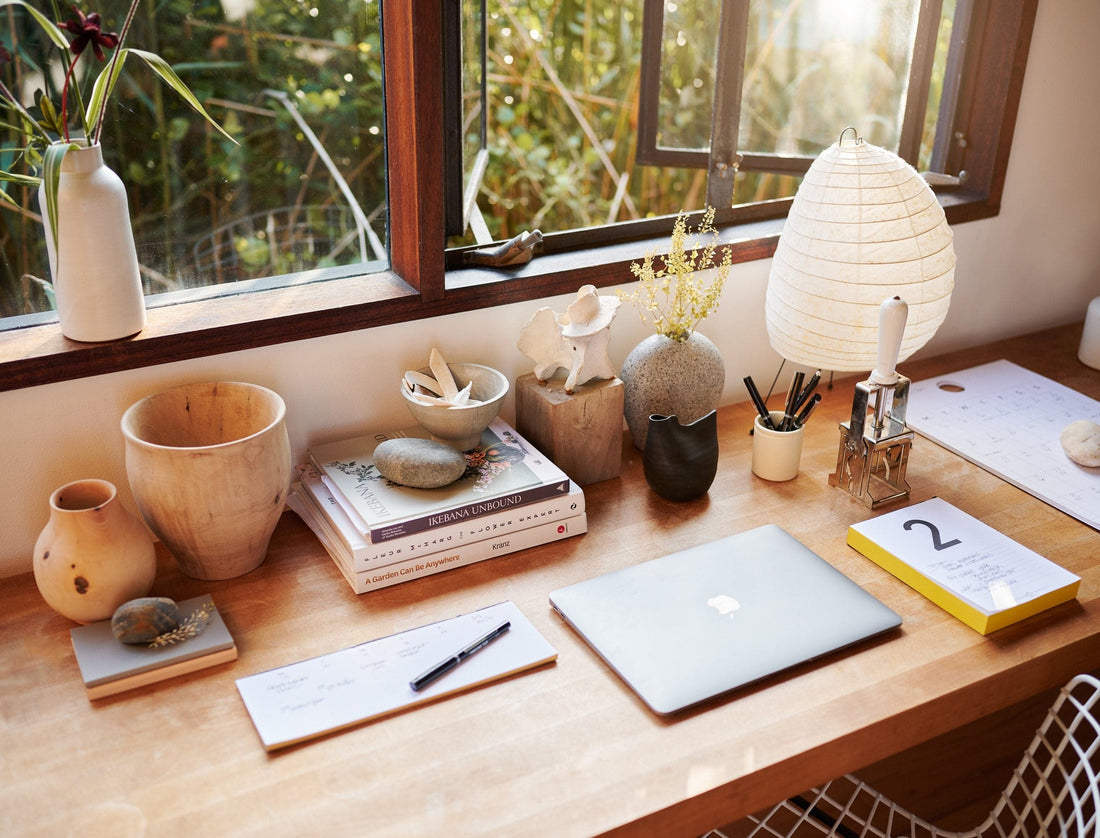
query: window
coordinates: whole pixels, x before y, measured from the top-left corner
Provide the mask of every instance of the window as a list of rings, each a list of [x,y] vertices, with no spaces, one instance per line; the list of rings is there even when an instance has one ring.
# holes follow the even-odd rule
[[[106,345],[74,345],[46,326],[0,332],[0,388],[8,389],[460,311],[572,292],[581,284],[610,285],[628,280],[627,265],[666,237],[666,221],[642,217],[618,245],[600,241],[607,218],[598,212],[600,226],[565,232],[547,253],[524,267],[503,272],[462,267],[463,247],[446,252],[444,191],[439,188],[444,167],[444,16],[424,12],[459,0],[440,0],[439,5],[411,0],[384,0],[382,15],[385,76],[389,270],[310,284],[291,283],[285,287],[150,310],[150,325],[135,341]],[[967,171],[965,182],[940,196],[952,223],[997,213],[1036,5],[1035,0],[974,0],[957,92],[953,135],[965,139],[950,150],[960,158],[946,163],[942,171]],[[723,233],[737,261],[770,257],[788,201],[778,199],[729,209]],[[560,6],[582,13],[603,4],[561,0]],[[484,77],[489,89],[497,81],[489,64]],[[471,116],[477,109],[469,105],[456,111]],[[694,184],[703,170],[689,170]],[[491,39],[494,24],[489,20],[486,32]]]
[[[465,184],[481,185],[478,203],[470,213],[469,191],[448,193],[448,207],[465,199],[465,230],[448,227],[454,245],[484,244],[484,230],[501,240],[536,227],[552,237],[579,228],[603,228],[608,241],[633,235],[630,222],[715,206],[719,211],[792,197],[812,160],[851,124],[866,141],[891,149],[922,171],[936,170],[938,184],[958,185],[957,121],[966,119],[958,94],[967,55],[976,55],[981,42],[970,38],[973,23],[980,25],[989,14],[981,0],[613,0],[598,5],[558,0],[464,0],[465,14],[452,22],[480,30],[482,41],[465,41],[479,86],[463,86],[460,101],[480,104],[480,122],[467,147],[488,145],[488,166],[472,170],[469,155],[447,154],[450,169],[467,166]],[[463,79],[457,63],[448,78]]]
[[[228,0],[223,4],[192,0],[152,3],[145,0],[135,16],[124,45],[156,52],[172,65],[215,119],[239,141],[236,146],[199,118],[137,58],[127,60],[107,114],[102,140],[106,162],[125,181],[148,306],[160,304],[294,281],[305,271],[318,279],[386,268],[381,34],[377,0],[353,3],[335,0]],[[35,190],[5,182],[3,186],[20,209],[5,205],[0,218],[0,318],[52,309],[45,285],[35,279],[49,276]],[[51,43],[24,7],[9,4],[0,27],[0,39],[13,59],[2,68],[5,87],[35,112],[40,90],[58,108],[68,56]],[[6,169],[41,171],[31,155],[16,155],[25,138],[7,109],[0,141]],[[73,111],[77,91],[86,95],[107,64],[94,60],[90,49],[76,62],[76,86],[68,100]],[[130,0],[91,0],[109,32],[122,27]],[[67,18],[73,16],[65,4],[55,4]]]

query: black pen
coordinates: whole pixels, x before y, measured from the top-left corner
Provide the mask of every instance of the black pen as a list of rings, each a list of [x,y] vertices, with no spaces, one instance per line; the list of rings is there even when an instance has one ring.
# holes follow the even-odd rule
[[[795,429],[802,427],[815,407],[821,400],[821,394],[817,393],[808,401],[803,409],[795,419]]]
[[[792,383],[788,391],[784,409],[784,416],[779,429],[781,431],[787,431],[792,430],[791,423],[794,421],[796,412],[796,404],[800,395],[804,376],[803,371],[796,371],[793,377]]]
[[[749,395],[765,427],[771,430],[777,430],[771,420],[770,414],[751,377],[747,375],[743,380]]]
[[[811,376],[808,382],[802,390],[797,399],[793,409],[796,413],[799,412],[814,391],[821,379],[821,371],[817,370]]]
[[[465,647],[429,669],[411,681],[409,685],[413,691],[418,691],[426,687],[487,645],[510,629],[510,621],[505,621]]]

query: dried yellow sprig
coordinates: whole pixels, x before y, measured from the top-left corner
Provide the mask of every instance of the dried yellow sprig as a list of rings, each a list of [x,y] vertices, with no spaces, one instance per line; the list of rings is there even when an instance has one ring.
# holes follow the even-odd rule
[[[191,614],[174,629],[156,637],[148,644],[151,649],[173,645],[194,637],[201,633],[208,623],[214,607],[212,602],[207,602]]]
[[[655,254],[649,253],[641,263],[631,263],[630,270],[639,279],[639,285],[630,293],[619,291],[619,299],[637,304],[643,322],[651,322],[657,333],[679,342],[685,341],[702,320],[716,309],[732,262],[730,250],[725,251],[720,262],[714,262],[717,249],[717,231],[714,225],[715,209],[708,207],[696,232],[699,237],[707,237],[706,241],[690,241],[686,215],[681,212],[677,217],[671,237],[670,249],[661,268],[656,266]],[[714,270],[709,282],[702,272]]]

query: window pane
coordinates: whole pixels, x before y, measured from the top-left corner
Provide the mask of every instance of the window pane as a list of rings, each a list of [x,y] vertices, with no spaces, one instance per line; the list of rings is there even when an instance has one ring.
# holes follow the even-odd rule
[[[493,238],[504,239],[535,228],[550,233],[672,213],[701,205],[706,175],[694,170],[658,170],[633,167],[641,43],[641,0],[487,0],[488,163],[479,197],[479,207]],[[468,230],[465,239],[452,238],[452,245],[474,243]]]
[[[468,222],[480,242],[491,240],[477,211],[475,199],[478,192],[488,155],[486,144],[485,73],[485,0],[460,0],[453,4],[444,4],[444,154],[446,206],[446,226],[448,234],[462,235]]]
[[[709,150],[717,59],[717,43],[719,3],[683,1],[664,3],[659,110],[658,145],[671,148]]]
[[[897,149],[919,4],[916,0],[792,0],[788,2],[755,2],[751,4],[738,148],[748,153],[813,154],[837,141],[841,131],[851,124],[867,142],[890,149]]]
[[[709,150],[714,95],[724,82],[716,77],[721,0],[666,0],[662,5],[661,64],[657,91],[640,91],[643,0],[488,0],[488,145],[491,155],[479,202],[493,237],[501,240],[536,227],[548,233],[702,209],[706,199],[706,171],[636,164],[638,95],[657,97],[656,145],[663,148]],[[736,149],[747,155],[813,156],[837,140],[845,126],[854,126],[865,141],[896,150],[900,140],[920,5],[919,0],[751,0]],[[754,163],[738,174],[734,204],[792,196],[800,180],[798,175],[769,173]],[[950,24],[941,25],[932,86],[941,85]],[[929,92],[930,121],[923,130],[930,139],[934,134],[938,88]],[[943,17],[949,22],[955,2],[946,0]]]
[[[137,58],[130,56],[108,109],[102,140],[107,162],[125,181],[146,294],[241,291],[240,280],[282,281],[279,276],[313,270],[316,278],[384,268],[386,219],[380,33],[377,0],[222,0],[168,0],[140,5],[125,45],[154,52],[166,59],[209,111],[241,144],[235,147],[196,115]],[[48,297],[29,275],[48,278],[43,237],[32,190],[5,185],[22,210],[0,209],[4,261],[0,284],[0,316],[49,309]],[[6,6],[0,39],[16,59],[3,68],[3,80],[27,104],[43,86],[58,107],[64,58],[47,44],[23,10]],[[95,7],[109,32],[120,29],[128,3],[106,0]],[[99,73],[105,66],[91,59],[90,49],[78,64],[78,73]],[[21,145],[19,135],[5,129],[0,147],[8,151]],[[86,98],[91,82],[83,75],[82,89]],[[3,166],[13,167],[10,153]]]

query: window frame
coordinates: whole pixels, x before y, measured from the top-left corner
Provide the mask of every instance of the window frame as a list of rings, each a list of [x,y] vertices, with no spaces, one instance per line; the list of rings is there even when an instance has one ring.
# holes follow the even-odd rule
[[[594,245],[591,230],[546,236],[544,254],[521,268],[504,272],[447,266],[443,197],[438,187],[443,167],[442,14],[426,14],[424,0],[384,0],[383,23],[391,266],[386,272],[148,309],[148,327],[133,339],[101,344],[82,344],[63,338],[55,322],[0,332],[0,392],[431,317],[572,293],[583,283],[603,287],[631,282],[630,263],[667,244],[672,218],[645,223],[624,243]],[[966,170],[963,185],[939,194],[950,224],[995,216],[999,210],[1038,0],[976,0],[969,31],[980,38],[981,48],[970,52],[960,91],[955,129],[967,142],[954,144],[947,171]],[[791,200],[734,208],[720,217],[722,239],[737,263],[771,257]]]

